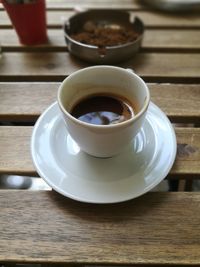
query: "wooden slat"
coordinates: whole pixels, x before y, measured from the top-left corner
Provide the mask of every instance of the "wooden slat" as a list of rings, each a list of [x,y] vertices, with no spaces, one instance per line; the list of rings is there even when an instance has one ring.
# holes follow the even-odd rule
[[[55,9],[53,10],[63,9],[68,10],[76,8],[76,7],[81,8],[87,8],[85,9],[91,8],[95,9],[104,8],[126,9],[132,9],[130,10],[139,9],[149,8],[145,5],[141,5],[137,0],[123,0],[123,5],[122,7],[122,2],[119,0],[94,0],[96,1],[87,0],[81,1],[83,0],[67,0],[69,1],[63,0],[47,0],[46,2],[46,6],[48,10]],[[3,9],[3,7],[0,3],[0,9]]]
[[[161,13],[153,11],[137,11],[133,12],[130,12],[134,15],[139,17],[144,23],[147,28],[164,28],[191,29],[191,28],[196,29],[194,28],[199,29],[200,27],[200,17],[198,13],[196,14],[179,14],[179,15],[171,13]],[[62,27],[63,23],[63,21],[68,19],[71,16],[75,14],[75,12],[73,11],[48,11],[47,16],[48,27],[53,28],[58,28]],[[4,11],[0,11],[0,18],[1,16],[0,24],[0,28],[12,28],[11,23],[6,12]]]
[[[144,34],[144,37],[142,47],[144,49],[152,50],[154,49],[156,51],[161,50],[165,50],[171,52],[175,50],[180,52],[181,51],[185,51],[189,50],[194,52],[200,49],[200,34],[199,30],[182,30],[178,29],[178,30],[167,29],[163,30],[155,29],[147,29]]]
[[[52,103],[56,101],[58,86],[59,88],[60,83],[0,83],[0,121],[23,121],[36,120],[41,113]],[[167,115],[174,122],[194,123],[200,121],[200,85],[166,84],[148,84],[150,91],[152,101],[158,105]]]
[[[181,52],[195,52],[200,51],[200,37],[199,30],[170,30],[148,29],[145,31],[144,38],[142,44],[142,50],[144,51],[148,50],[149,51],[168,51],[172,52],[176,51]],[[2,29],[0,32],[1,45],[4,52],[11,51],[42,51],[46,52],[51,51],[67,51],[66,43],[64,38],[64,34],[62,29],[49,29],[48,32],[49,43],[39,46],[26,46],[20,45],[16,32],[12,29]]]
[[[200,218],[199,208],[200,204],[200,193],[180,193],[148,193],[134,200],[114,205],[95,205],[79,203],[68,199],[54,192],[6,191],[0,191],[0,225],[1,229],[0,242],[0,262],[43,263],[90,264],[102,265],[109,264],[139,265],[143,264],[169,266],[177,266],[184,265],[198,266],[200,261],[200,228],[199,224]]]
[[[1,126],[0,129],[0,173],[7,173],[26,175],[31,175],[36,176],[35,168],[33,166],[30,154],[30,140],[33,127],[13,126]],[[200,128],[177,128],[176,130],[178,146],[178,153],[177,157],[176,162],[171,172],[171,175],[176,178],[191,178],[200,178]]]
[[[5,79],[15,81],[20,80],[22,81],[27,79],[32,81],[36,80],[40,80],[43,75],[42,80],[54,81],[57,80],[63,80],[66,76],[75,71],[83,67],[90,66],[86,63],[72,57],[67,53],[4,53],[1,59],[0,70],[0,78],[2,82]]]
[[[30,152],[30,140],[32,131],[32,127],[6,127],[2,126],[4,127],[0,127],[0,173],[10,174],[15,173],[13,174],[26,175],[36,175],[34,167],[32,163]]]
[[[51,104],[56,101],[57,93],[58,88],[60,83],[0,83],[0,120],[3,121],[21,121],[21,120],[25,121],[32,120],[32,121],[36,120],[41,113]]]
[[[176,128],[177,145],[177,157],[174,165],[172,171],[171,169],[171,174],[175,175],[178,174],[181,176],[188,175],[188,178],[198,176],[196,177],[200,177],[200,128]]]
[[[156,103],[167,115],[172,121],[177,122],[182,122],[186,123],[188,122],[192,123],[200,121],[200,85],[192,85],[186,84],[188,85],[180,84],[158,84],[160,85],[153,84],[149,84],[150,92],[152,101]]]
[[[66,1],[62,0],[52,1],[54,0],[49,1],[49,0],[47,2],[47,7],[50,8],[69,8],[73,9],[75,7],[79,7],[88,9],[89,8],[104,8],[129,9],[136,9],[143,8],[146,6],[140,4],[137,0],[123,0],[123,6],[122,3],[120,0],[94,0],[96,1],[87,0],[81,1],[83,0],[72,0]]]
[[[134,12],[130,12],[134,15],[139,17],[144,23],[146,27],[148,27],[167,28],[167,27],[175,29],[176,28],[200,28],[200,18],[199,14],[193,14],[181,15],[165,13],[161,13],[152,11],[136,11]],[[48,12],[48,25],[52,26],[57,27],[61,26],[64,18],[67,19],[74,13],[70,12],[65,12],[59,11],[57,12]]]
[[[81,68],[89,66],[89,64],[73,57],[68,54],[69,53],[3,53],[0,66],[0,77],[1,81],[61,81],[68,75]],[[172,81],[191,82],[199,82],[200,78],[200,54],[196,53],[188,53],[180,54],[176,53],[172,54],[164,53],[139,53],[129,61],[119,64],[120,67],[131,68],[139,75],[147,81],[160,82]]]

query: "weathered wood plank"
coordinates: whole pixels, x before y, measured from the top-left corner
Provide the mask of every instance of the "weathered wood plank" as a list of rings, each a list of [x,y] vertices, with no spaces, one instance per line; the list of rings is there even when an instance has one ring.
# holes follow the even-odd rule
[[[32,121],[36,120],[41,113],[51,104],[56,101],[58,86],[59,88],[60,83],[0,83],[0,121],[25,121],[32,120]]]
[[[154,29],[148,29],[145,31],[144,38],[142,44],[142,50],[155,51],[168,51],[172,52],[176,51],[183,52],[193,52],[200,51],[200,37],[199,30],[174,30],[168,29],[164,30]],[[1,45],[4,52],[11,51],[41,51],[45,52],[52,51],[67,51],[67,48],[62,29],[48,29],[48,36],[49,40],[48,43],[40,46],[24,46],[20,44],[16,32],[12,29],[1,29],[0,34]]]
[[[177,155],[175,163],[170,173],[176,175],[178,172],[180,176],[183,175],[193,178],[192,177],[198,176],[200,177],[198,173],[200,172],[200,128],[176,128],[176,134],[178,147],[177,148]]]
[[[30,140],[33,127],[13,126],[2,126],[0,129],[0,173],[28,175],[36,176],[37,175],[34,167],[33,166],[30,154]],[[178,152],[175,164],[171,171],[171,175],[176,178],[200,178],[200,128],[176,128],[177,139],[178,145]]]
[[[61,0],[52,0],[54,1],[47,0],[46,2],[46,6],[48,10],[54,9],[58,10],[59,9],[72,10],[75,8],[86,8],[84,9],[93,8],[97,9],[106,8],[125,9],[132,9],[130,10],[149,8],[145,5],[141,5],[137,0],[123,0],[123,6],[121,1],[117,0],[106,0],[108,1],[102,0],[94,0],[96,1],[87,0],[81,1],[83,0],[67,0],[69,1]],[[0,10],[4,8],[3,7],[0,3]]]
[[[144,23],[146,28],[164,28],[191,29],[191,28],[195,29],[199,29],[200,27],[200,18],[198,13],[192,14],[194,13],[184,14],[179,14],[179,15],[171,13],[161,13],[154,11],[135,11],[130,13],[132,14],[139,17]],[[61,28],[63,24],[63,21],[69,19],[69,17],[75,14],[75,12],[73,11],[48,11],[47,15],[47,19],[48,27],[51,28]],[[0,11],[0,18],[1,16],[0,24],[0,28],[10,28],[12,27],[10,19],[8,17],[7,13],[4,11]]]
[[[91,65],[74,57],[64,52],[62,53],[3,53],[0,66],[0,81],[62,81],[66,76],[79,69]],[[200,53],[183,53],[185,54],[177,53],[172,54],[164,53],[139,53],[130,60],[117,65],[126,68],[131,68],[139,75],[149,82],[170,82],[174,81],[179,82],[199,82],[200,78]]]
[[[54,192],[6,191],[0,191],[0,226],[1,230],[0,243],[0,262],[6,261],[24,263],[28,262],[37,263],[96,264],[134,265],[149,264],[153,265],[162,264],[166,266],[171,265],[198,265],[200,261],[200,228],[199,224],[200,218],[199,208],[200,204],[200,193],[157,193],[148,193],[134,200],[114,205],[94,205],[75,202]]]
[[[175,50],[180,52],[181,51],[185,51],[189,50],[194,52],[198,50],[199,52],[200,44],[200,37],[199,30],[183,30],[177,29],[179,30],[167,29],[163,30],[155,29],[147,29],[145,32],[142,47],[144,49],[153,50],[157,51],[160,50],[172,52]]]
[[[97,0],[93,1],[89,0],[80,1],[82,0],[77,0],[63,1],[65,0],[50,1],[48,0],[47,3],[47,8],[66,8],[73,9],[77,7],[89,9],[87,8],[104,8],[129,9],[138,9],[143,8],[146,6],[140,4],[137,0],[123,0],[123,6],[122,3],[120,0],[107,0],[109,1],[103,0]]]
[[[36,120],[41,113],[52,103],[56,101],[58,86],[59,88],[60,83],[0,83],[0,121],[32,121]],[[152,101],[158,105],[167,115],[173,122],[195,123],[200,121],[200,89],[199,85],[167,84],[148,84],[150,91]]]
[[[180,84],[158,84],[160,85],[153,84],[149,84],[150,92],[152,101],[156,103],[167,115],[172,121],[177,122],[189,123],[188,122],[192,123],[200,121],[200,88],[199,84],[195,85],[186,84],[188,85]]]
[[[0,152],[1,150],[0,157],[0,173],[10,174],[15,173],[13,174],[26,175],[36,175],[35,170],[31,159],[30,150],[30,139],[32,131],[32,127],[8,127],[0,127]]]

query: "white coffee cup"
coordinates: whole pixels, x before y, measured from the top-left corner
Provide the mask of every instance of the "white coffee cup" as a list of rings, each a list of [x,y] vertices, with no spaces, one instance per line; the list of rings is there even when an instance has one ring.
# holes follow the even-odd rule
[[[100,157],[111,157],[123,151],[130,143],[140,130],[146,114],[150,100],[150,96],[148,88],[144,81],[137,75],[133,72],[119,67],[102,65],[85,68],[75,72],[66,78],[61,84],[58,91],[58,103],[68,131],[71,136],[78,144],[81,150],[93,156]],[[101,94],[117,95],[122,97],[128,99],[130,103],[137,103],[138,111],[136,115],[127,120],[116,124],[104,125],[96,125],[81,121],[70,114],[73,107],[82,99],[86,97]]]

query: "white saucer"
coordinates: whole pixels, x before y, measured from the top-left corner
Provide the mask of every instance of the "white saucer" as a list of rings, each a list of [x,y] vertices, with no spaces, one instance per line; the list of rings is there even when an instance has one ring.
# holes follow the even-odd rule
[[[151,103],[150,104],[143,127],[131,144],[124,152],[119,155],[112,158],[101,159],[90,156],[80,150],[78,146],[69,135],[66,129],[59,109],[57,103],[54,103],[42,114],[35,125],[32,136],[31,145],[32,158],[36,169],[38,173],[53,189],[67,197],[83,202],[94,203],[115,203],[124,201],[135,198],[145,193],[153,188],[165,178],[172,167],[176,154],[176,139],[175,134],[170,122],[166,116],[155,104]]]

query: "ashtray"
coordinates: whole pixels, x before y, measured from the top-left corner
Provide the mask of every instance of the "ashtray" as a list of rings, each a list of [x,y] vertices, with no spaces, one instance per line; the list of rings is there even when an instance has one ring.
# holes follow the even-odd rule
[[[129,12],[117,10],[107,10],[99,9],[97,10],[93,10],[77,13],[64,22],[64,33],[69,52],[73,55],[85,61],[100,64],[109,64],[116,63],[130,59],[140,48],[144,31],[144,26],[142,21],[138,17],[132,16]]]

